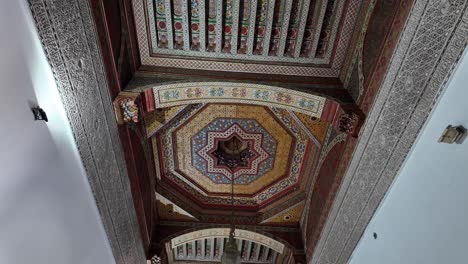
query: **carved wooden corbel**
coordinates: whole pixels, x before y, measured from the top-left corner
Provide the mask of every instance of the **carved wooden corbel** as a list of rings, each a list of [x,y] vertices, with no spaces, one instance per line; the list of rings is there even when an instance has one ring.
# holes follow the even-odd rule
[[[139,123],[139,105],[140,97],[139,99],[140,94],[131,92],[121,92],[116,98],[113,103],[117,123],[120,125],[128,123]]]

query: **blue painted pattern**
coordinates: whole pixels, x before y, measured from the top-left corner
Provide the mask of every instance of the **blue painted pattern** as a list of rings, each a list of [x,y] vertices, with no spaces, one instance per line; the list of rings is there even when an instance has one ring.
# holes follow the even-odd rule
[[[192,147],[192,165],[200,171],[204,175],[210,178],[214,182],[220,184],[227,184],[231,183],[231,176],[218,173],[212,173],[208,171],[208,162],[197,153],[208,144],[213,144],[213,142],[208,142],[208,132],[221,132],[225,131],[235,124],[239,126],[248,134],[262,134],[262,139],[261,146],[264,151],[269,154],[268,158],[263,161],[259,164],[258,169],[255,174],[244,174],[238,175],[235,179],[235,184],[248,184],[262,176],[272,169],[277,146],[277,142],[256,120],[250,119],[223,118],[221,119],[216,119],[200,131],[191,139]]]

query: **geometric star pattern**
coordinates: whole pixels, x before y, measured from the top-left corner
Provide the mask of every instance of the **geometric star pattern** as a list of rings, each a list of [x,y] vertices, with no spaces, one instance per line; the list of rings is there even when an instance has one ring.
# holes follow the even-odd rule
[[[233,176],[235,184],[248,184],[262,176],[266,173],[271,170],[274,163],[274,157],[276,153],[276,140],[256,121],[252,119],[231,119],[221,118],[215,120],[203,129],[192,138],[192,164],[202,173],[208,177],[214,182],[220,184],[229,184]],[[225,166],[217,166],[217,157],[211,154],[217,146],[219,141],[225,141],[230,139],[235,136],[248,143],[254,157],[250,157],[247,167],[238,167],[232,172]]]

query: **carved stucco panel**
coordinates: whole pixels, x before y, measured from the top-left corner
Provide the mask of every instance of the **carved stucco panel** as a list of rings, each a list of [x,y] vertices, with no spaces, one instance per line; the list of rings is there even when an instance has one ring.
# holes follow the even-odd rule
[[[400,168],[405,158],[422,127],[450,72],[467,43],[468,33],[466,22],[460,24],[462,14],[466,14],[466,1],[450,1],[449,12],[442,12],[447,1],[416,1],[400,42],[392,59],[392,64],[364,128],[356,151],[333,209],[311,263],[346,263],[368,222]]]
[[[106,77],[104,72],[102,58],[98,45],[97,34],[88,1],[71,0],[67,1],[49,0],[30,0],[29,3],[36,26],[50,65],[75,138],[76,143],[92,189],[116,263],[145,263],[145,258],[137,220],[130,191],[129,182],[122,149],[120,144]]]

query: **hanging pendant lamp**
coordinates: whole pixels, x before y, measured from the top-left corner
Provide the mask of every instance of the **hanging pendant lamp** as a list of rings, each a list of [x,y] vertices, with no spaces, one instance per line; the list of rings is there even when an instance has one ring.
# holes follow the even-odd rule
[[[238,249],[237,243],[235,241],[234,234],[235,230],[236,229],[232,228],[231,229],[228,241],[225,246],[221,261],[222,264],[240,264],[241,262],[241,255]]]
[[[221,258],[221,263],[224,264],[241,264],[241,253],[238,249],[237,243],[235,241],[235,236],[234,213],[234,179],[232,173],[231,175],[231,227],[229,237],[227,243],[225,244],[223,254]]]

